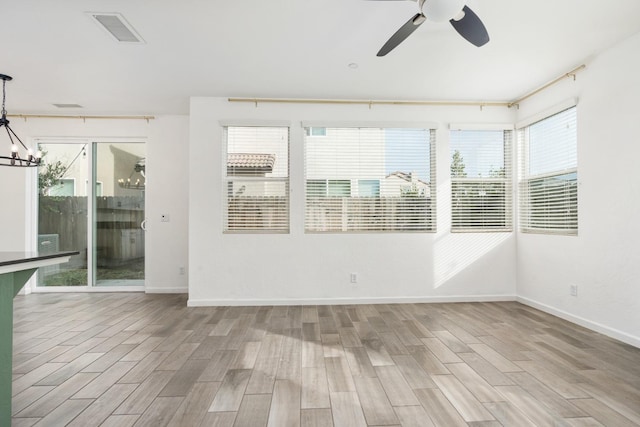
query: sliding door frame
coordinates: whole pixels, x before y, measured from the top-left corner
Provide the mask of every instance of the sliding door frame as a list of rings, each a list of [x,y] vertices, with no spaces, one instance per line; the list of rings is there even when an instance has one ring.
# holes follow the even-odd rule
[[[95,221],[97,217],[95,198],[97,148],[99,144],[110,143],[116,144],[123,143],[134,143],[147,144],[147,137],[91,137],[87,138],[71,137],[39,137],[31,139],[33,146],[40,144],[87,144],[88,159],[86,160],[88,164],[87,211],[87,284],[83,286],[37,286],[36,274],[31,278],[21,293],[27,294],[32,293],[47,293],[58,292],[62,293],[77,292],[144,292],[146,285],[140,286],[100,286],[96,285],[97,252],[95,248],[96,232],[96,226]],[[25,251],[38,251],[38,198],[39,194],[38,187],[38,168],[31,168],[27,180],[27,196],[25,202],[25,209],[27,213]],[[146,204],[146,197],[143,202]]]

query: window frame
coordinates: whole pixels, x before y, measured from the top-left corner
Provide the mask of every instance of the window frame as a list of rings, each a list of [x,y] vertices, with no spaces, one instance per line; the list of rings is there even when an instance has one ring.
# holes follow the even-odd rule
[[[520,157],[519,162],[518,192],[519,206],[519,232],[529,234],[543,234],[573,236],[577,236],[579,231],[579,201],[578,146],[578,132],[577,128],[578,112],[576,103],[562,105],[554,110],[548,111],[542,116],[518,126],[517,134]],[[573,114],[566,123],[567,127],[570,123],[574,123],[574,132],[575,146],[573,147],[576,165],[530,175],[530,127],[572,110]],[[531,184],[540,181],[550,181],[555,179],[556,183],[551,182],[540,188],[550,194],[546,197],[540,197],[535,201],[541,204],[537,209],[546,209],[552,212],[559,209],[558,200],[563,204],[569,214],[565,214],[564,222],[559,222],[548,215],[542,220],[536,220],[534,213],[535,206],[531,205]],[[549,227],[554,221],[562,226]],[[569,175],[576,175],[571,179],[562,179]],[[563,198],[557,199],[559,193]],[[555,218],[562,218],[561,214]],[[547,201],[546,206],[542,204]]]
[[[222,223],[223,234],[289,234],[291,229],[291,184],[290,180],[291,176],[290,158],[291,154],[291,127],[289,123],[267,123],[263,124],[226,122],[221,122],[222,130],[222,187],[223,225]],[[287,140],[286,141],[287,162],[286,169],[286,177],[254,176],[251,174],[230,174],[228,166],[229,150],[229,128],[277,128],[286,129]],[[284,183],[285,189],[284,191],[285,195],[286,214],[281,217],[284,219],[282,228],[278,228],[242,227],[234,228],[230,226],[229,201],[230,194],[233,190],[234,182],[259,183],[269,184],[270,183]]]
[[[449,167],[451,183],[451,233],[513,232],[513,155],[514,135],[513,126],[499,125],[482,127],[478,126],[460,126],[452,125],[449,135]],[[453,156],[455,152],[452,140],[452,132],[484,132],[487,131],[502,132],[502,153],[504,176],[500,177],[466,177],[454,176],[451,171]],[[477,215],[472,214],[466,215],[456,215],[456,199],[454,195],[456,186],[464,187],[464,184],[482,186],[496,184],[501,184],[504,188],[503,202],[504,210],[502,215],[496,220],[503,221],[502,225],[491,225],[490,223],[496,221],[495,217],[484,214],[484,205],[482,213]],[[475,225],[456,225],[456,220],[471,222],[475,220],[482,220]],[[465,209],[472,209],[471,202],[465,201],[469,203]]]
[[[306,122],[302,122],[304,141],[304,186],[305,190],[304,201],[304,232],[308,234],[343,233],[369,233],[373,234],[386,233],[437,233],[437,203],[436,196],[437,192],[436,177],[436,133],[437,125],[422,123],[418,124],[396,123],[354,123],[350,122],[313,124]],[[426,200],[424,209],[428,214],[421,225],[413,225],[413,227],[425,226],[426,227],[411,229],[412,224],[404,225],[396,225],[386,217],[379,223],[369,225],[361,222],[380,218],[380,213],[362,213],[363,217],[354,223],[350,222],[354,213],[344,210],[350,200],[373,198],[379,201],[385,198],[381,195],[382,179],[391,175],[372,178],[363,178],[355,176],[336,180],[350,182],[350,197],[332,197],[336,199],[343,199],[341,204],[335,205],[335,209],[341,210],[342,226],[338,228],[323,229],[312,224],[309,218],[314,217],[313,206],[309,204],[310,197],[318,198],[318,195],[309,195],[309,182],[321,182],[322,178],[309,178],[307,174],[309,158],[309,142],[315,137],[306,129],[319,126],[327,130],[326,138],[329,139],[329,130],[365,129],[425,131],[427,137],[425,143],[428,148],[429,156],[424,161],[428,162],[429,172],[429,195],[423,198]],[[374,181],[378,182],[378,195],[372,197],[360,196],[359,181]],[[326,198],[332,198],[329,194],[329,181],[337,181],[332,178],[326,178]],[[414,220],[409,214],[404,220],[410,222]],[[381,213],[388,213],[382,209]],[[356,225],[352,229],[352,223]]]

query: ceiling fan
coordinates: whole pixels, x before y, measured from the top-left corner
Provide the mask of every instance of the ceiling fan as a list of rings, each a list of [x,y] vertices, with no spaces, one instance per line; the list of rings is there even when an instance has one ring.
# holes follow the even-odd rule
[[[465,0],[409,0],[418,2],[419,12],[415,15],[394,33],[388,41],[383,46],[377,54],[378,57],[384,56],[390,52],[402,42],[410,35],[423,23],[427,20],[438,22],[444,22],[449,21],[454,28],[461,36],[474,45],[478,47],[482,46],[489,41],[489,35],[484,25],[478,16],[465,4]]]

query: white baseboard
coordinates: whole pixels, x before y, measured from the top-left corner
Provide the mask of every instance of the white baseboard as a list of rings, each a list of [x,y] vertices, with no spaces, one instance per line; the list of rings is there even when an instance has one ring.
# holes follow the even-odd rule
[[[380,297],[358,298],[318,298],[296,299],[199,299],[189,298],[187,305],[191,307],[218,306],[266,306],[289,305],[347,305],[370,304],[429,303],[474,302],[489,302],[516,301],[515,295],[471,295],[469,296],[435,296],[413,297]]]
[[[516,300],[523,304],[553,315],[586,328],[623,342],[632,346],[640,348],[640,338],[626,333],[572,314],[545,304],[523,297],[517,297]]]
[[[188,293],[188,287],[145,287],[145,293],[152,294],[184,294]]]
[[[106,286],[102,287],[98,286],[91,287],[85,286],[39,286],[31,289],[31,293],[99,293],[122,292],[144,292],[144,286]]]

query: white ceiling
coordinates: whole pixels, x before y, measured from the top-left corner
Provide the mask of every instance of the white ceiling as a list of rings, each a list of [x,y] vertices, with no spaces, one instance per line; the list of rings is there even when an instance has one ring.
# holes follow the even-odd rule
[[[387,57],[379,58],[375,55],[384,42],[418,10],[414,1],[318,0],[64,0],[14,0],[5,2],[0,11],[0,72],[15,77],[7,86],[7,111],[11,113],[104,114],[187,114],[189,96],[257,97],[500,101],[511,100],[574,68],[608,47],[640,31],[640,0],[468,0],[468,5],[483,19],[492,40],[479,49],[462,39],[448,23],[427,22]],[[127,45],[114,42],[84,12],[120,12],[147,42],[141,45]],[[52,103],[79,103],[84,109],[57,109]],[[348,68],[349,63],[358,63],[358,69]]]

